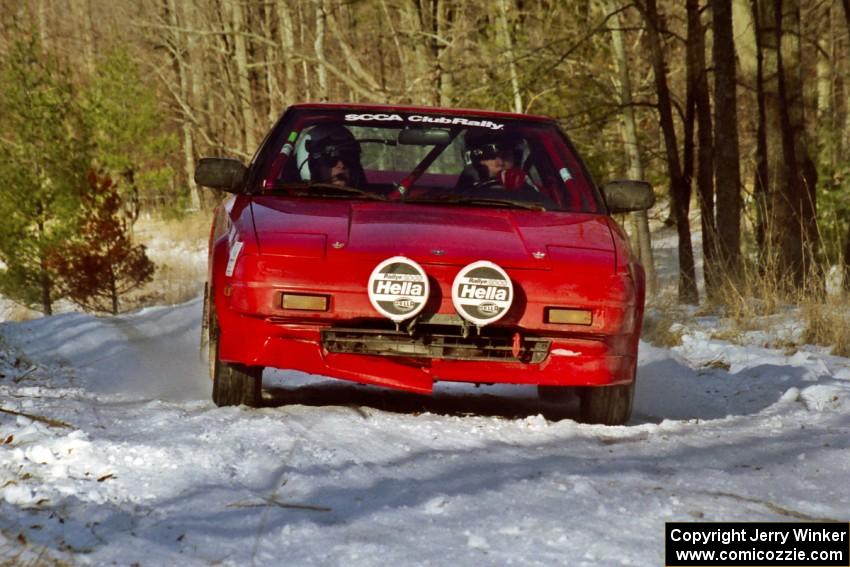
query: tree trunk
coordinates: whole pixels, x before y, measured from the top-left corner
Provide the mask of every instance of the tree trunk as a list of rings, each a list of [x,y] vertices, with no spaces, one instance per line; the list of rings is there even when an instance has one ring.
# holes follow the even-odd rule
[[[843,251],[841,260],[842,264],[841,268],[842,278],[842,285],[845,295],[850,296],[850,224],[848,226],[844,240]]]
[[[671,196],[673,203],[678,236],[679,286],[679,300],[684,303],[694,304],[698,302],[698,293],[696,284],[695,269],[688,217],[690,194],[690,185],[683,175],[678,152],[678,147],[672,111],[672,104],[667,81],[664,56],[661,43],[660,32],[661,27],[655,0],[647,0],[644,13],[646,19],[658,100],[658,108],[660,123],[664,138],[668,170],[671,186]]]
[[[760,5],[761,42],[764,48],[767,156],[769,186],[768,191],[766,245],[771,257],[766,268],[782,278],[787,291],[800,290],[812,272],[818,242],[815,221],[815,190],[817,171],[808,154],[803,119],[803,96],[800,63],[800,12],[797,0],[763,0]]]
[[[758,111],[754,176],[754,200],[756,208],[756,232],[755,236],[760,265],[765,266],[768,262],[766,239],[768,220],[767,213],[769,185],[769,173],[767,149],[767,126],[765,84],[764,63],[764,52],[762,40],[764,34],[760,23],[761,19],[759,11],[758,0],[751,0],[751,7],[756,48],[756,91]]]
[[[715,176],[717,196],[717,208],[716,219],[719,262],[725,276],[736,282],[740,273],[740,224],[741,220],[740,165],[736,87],[737,82],[731,0],[712,0],[713,28],[714,32],[713,55],[715,74]]]
[[[403,64],[414,70],[414,75],[411,80],[409,88],[410,97],[415,104],[435,105],[439,103],[438,83],[434,79],[434,74],[437,67],[434,60],[434,54],[429,47],[430,38],[425,34],[414,34],[409,41],[413,43],[406,52]],[[431,30],[432,28],[427,20],[431,2],[437,0],[423,0],[419,2],[405,2],[400,12],[402,29],[407,30]]]
[[[42,248],[40,259],[40,266],[39,283],[41,294],[42,311],[46,315],[52,315],[52,282],[48,268],[46,254]],[[38,236],[39,242],[43,245],[45,238],[45,226],[43,221],[39,220],[37,224]]]
[[[119,300],[118,293],[116,285],[116,276],[113,270],[114,269],[110,269],[110,282],[111,312],[112,315],[118,315],[119,311]]]
[[[515,113],[523,113],[523,106],[515,58],[513,39],[510,30],[508,18],[508,0],[499,0],[499,4],[497,18],[499,34],[504,52],[504,58],[507,62],[513,97],[513,109]]]
[[[305,52],[307,51],[307,40],[305,34],[305,30],[309,26],[305,25],[306,20],[304,2],[299,2],[296,4],[297,8],[297,27],[299,31],[299,49]],[[303,90],[304,100],[309,101],[313,100],[310,67],[306,58],[301,59],[301,75],[303,82]]]
[[[437,66],[439,97],[439,102],[440,106],[447,107],[452,106],[454,94],[453,92],[454,86],[452,75],[446,64],[446,46],[440,46],[437,57]],[[451,13],[448,0],[437,0],[436,34],[439,39],[448,39],[452,23],[451,18]]]
[[[47,4],[48,0],[38,0],[37,9],[37,20],[39,39],[41,46],[41,48],[45,53],[50,52],[49,40],[47,12],[48,8]]]
[[[190,204],[190,209],[195,211],[200,209],[200,199],[198,187],[194,180],[195,161],[194,152],[194,143],[191,123],[185,118],[181,127],[183,142],[184,166],[186,177],[186,182],[189,190]]]
[[[275,5],[277,10],[278,22],[278,40],[282,49],[281,56],[283,60],[284,70],[284,82],[283,89],[284,105],[292,105],[297,99],[297,92],[295,76],[295,61],[292,55],[295,51],[294,37],[295,37],[291,13],[287,2],[276,2]]]
[[[190,209],[195,210],[200,210],[200,200],[197,186],[194,181],[195,158],[194,153],[194,143],[191,118],[181,111],[181,127],[184,168],[190,199]],[[174,70],[177,75],[183,105],[191,106],[192,102],[191,95],[191,81],[187,70],[192,65],[184,59],[191,56],[191,52],[185,44],[185,40],[178,31],[172,31],[171,35],[173,43],[173,64]],[[170,25],[176,30],[181,24],[175,0],[167,0],[166,8]]]
[[[783,250],[798,249],[794,244],[793,239],[797,233],[791,203],[788,199],[788,174],[785,169],[782,115],[784,102],[781,98],[779,86],[781,70],[780,66],[779,45],[780,30],[775,30],[777,17],[781,20],[781,5],[778,14],[773,0],[758,0],[759,34],[763,57],[763,86],[765,105],[766,176],[764,246],[765,252],[763,262],[767,274],[774,274],[777,279],[786,272],[779,267]],[[793,168],[793,163],[786,165]]]
[[[345,36],[344,26],[340,26],[333,12],[327,12],[325,16],[328,31],[342,51],[344,59],[347,64],[348,69],[344,70],[326,64],[325,67],[333,71],[335,77],[347,85],[351,90],[368,99],[383,103],[387,103],[387,96],[383,91],[380,83],[365,65],[361,64],[359,51],[351,47]],[[350,93],[349,98],[354,98]],[[367,53],[367,61],[370,54]]]
[[[402,85],[408,85],[410,80],[408,71],[409,67],[407,53],[403,47],[400,40],[400,34],[397,30],[394,22],[397,20],[390,12],[386,0],[380,0],[382,14],[386,21],[386,25],[395,47],[398,60],[398,68],[395,70],[400,78]]]
[[[243,124],[244,148],[244,153],[250,157],[257,148],[256,125],[248,63],[248,59],[242,3],[237,0],[229,0],[229,4],[234,44],[234,57],[237,69],[238,101]]]
[[[318,99],[325,102],[329,99],[327,70],[325,66],[325,58],[324,43],[326,16],[324,6],[324,0],[314,0],[315,4],[315,27],[314,50],[319,63],[317,67],[318,85]]]
[[[45,315],[53,315],[52,311],[51,282],[45,261],[42,259],[40,283],[41,290],[42,310]]]
[[[265,67],[265,77],[266,95],[268,100],[267,113],[267,122],[269,125],[274,124],[281,110],[283,95],[280,89],[276,71],[278,66],[272,64],[272,61],[279,57],[280,46],[273,45],[275,40],[272,30],[274,23],[274,19],[273,6],[269,4],[264,4],[262,19],[263,23],[262,28],[263,37],[269,42],[263,46],[266,64]],[[285,59],[289,58],[290,54],[284,54],[281,58]]]
[[[818,127],[821,128],[827,122],[827,128],[832,125],[830,119],[832,115],[832,85],[835,72],[829,52],[831,42],[822,38],[817,41],[817,49],[816,76],[817,90],[816,114],[818,121]]]
[[[637,124],[632,104],[630,72],[621,25],[621,19],[614,2],[605,2],[605,8],[608,13],[614,14],[611,19],[611,42],[620,82],[620,99],[622,107],[622,126],[621,131],[628,164],[628,176],[636,180],[643,180],[645,176],[637,133]],[[651,297],[657,293],[657,278],[655,270],[647,212],[638,211],[631,214],[633,231],[636,235],[638,253],[646,273],[647,294]]]
[[[850,222],[848,222],[847,233],[845,238],[842,262],[843,262],[843,287],[846,294],[850,297]],[[850,0],[842,0],[842,3],[848,35],[850,37]],[[846,114],[846,123],[845,134],[850,131],[850,110]],[[847,96],[847,108],[850,109],[850,96]]]
[[[850,149],[850,88],[845,81],[844,96],[844,108],[845,108],[843,129],[843,135],[841,139],[841,147],[846,156]],[[850,0],[842,0],[843,10],[848,35],[850,35]],[[847,72],[847,64],[845,61],[845,72],[844,76],[846,82]]]
[[[717,226],[715,216],[714,193],[714,139],[712,133],[711,104],[705,57],[705,29],[701,20],[698,2],[694,3],[688,13],[688,41],[692,82],[694,94],[694,104],[697,121],[698,138],[697,143],[697,172],[696,176],[698,200],[701,218],[704,280],[707,294],[713,298],[717,287],[716,252]]]

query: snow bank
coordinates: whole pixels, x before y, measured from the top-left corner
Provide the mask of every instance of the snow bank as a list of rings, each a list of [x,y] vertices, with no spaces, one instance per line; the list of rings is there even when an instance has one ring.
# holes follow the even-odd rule
[[[79,564],[138,564],[433,565],[661,565],[665,520],[728,520],[849,519],[850,361],[812,349],[791,355],[764,347],[741,347],[711,338],[708,333],[686,329],[682,345],[668,350],[642,343],[635,417],[627,427],[578,425],[576,403],[556,407],[536,401],[533,388],[439,385],[432,399],[286,372],[267,372],[268,408],[215,408],[209,401],[210,385],[197,352],[200,301],[171,308],[156,308],[116,319],[67,314],[21,323],[0,323],[0,334],[9,347],[0,351],[0,485],[0,545],[16,546],[30,560],[42,552]]]

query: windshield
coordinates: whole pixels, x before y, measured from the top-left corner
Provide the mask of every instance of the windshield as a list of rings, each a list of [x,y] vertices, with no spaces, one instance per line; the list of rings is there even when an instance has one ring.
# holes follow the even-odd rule
[[[602,213],[601,201],[564,136],[554,125],[541,122],[422,112],[367,113],[357,111],[296,109],[286,113],[258,154],[254,177],[262,193],[280,193],[298,197],[392,200],[413,204],[441,204]]]

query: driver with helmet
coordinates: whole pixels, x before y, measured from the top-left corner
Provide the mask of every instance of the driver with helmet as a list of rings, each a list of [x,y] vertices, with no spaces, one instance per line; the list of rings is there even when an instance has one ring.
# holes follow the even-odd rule
[[[525,172],[520,165],[522,160],[523,148],[522,139],[507,133],[499,133],[477,130],[468,130],[465,136],[465,150],[464,157],[467,165],[461,177],[461,184],[477,189],[502,188],[511,191],[525,189],[536,190],[535,186],[529,181]]]
[[[301,175],[302,179],[319,182],[329,183],[335,186],[361,188],[365,180],[365,175],[360,160],[361,147],[350,131],[343,126],[336,124],[319,124],[308,131],[304,141],[303,150],[307,152],[306,161],[309,171],[303,171],[304,159],[299,159]]]

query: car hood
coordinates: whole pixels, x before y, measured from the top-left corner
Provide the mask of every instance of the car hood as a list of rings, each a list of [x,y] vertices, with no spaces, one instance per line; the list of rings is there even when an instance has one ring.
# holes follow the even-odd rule
[[[363,256],[365,262],[402,254],[423,264],[465,265],[476,260],[488,259],[506,268],[525,269],[550,269],[553,258],[560,263],[572,250],[597,251],[602,257],[610,256],[612,270],[614,266],[614,241],[605,216],[580,213],[527,211],[514,209],[424,205],[407,203],[297,199],[264,196],[254,198],[252,208],[257,240],[261,254],[314,258],[326,258],[329,250]]]

